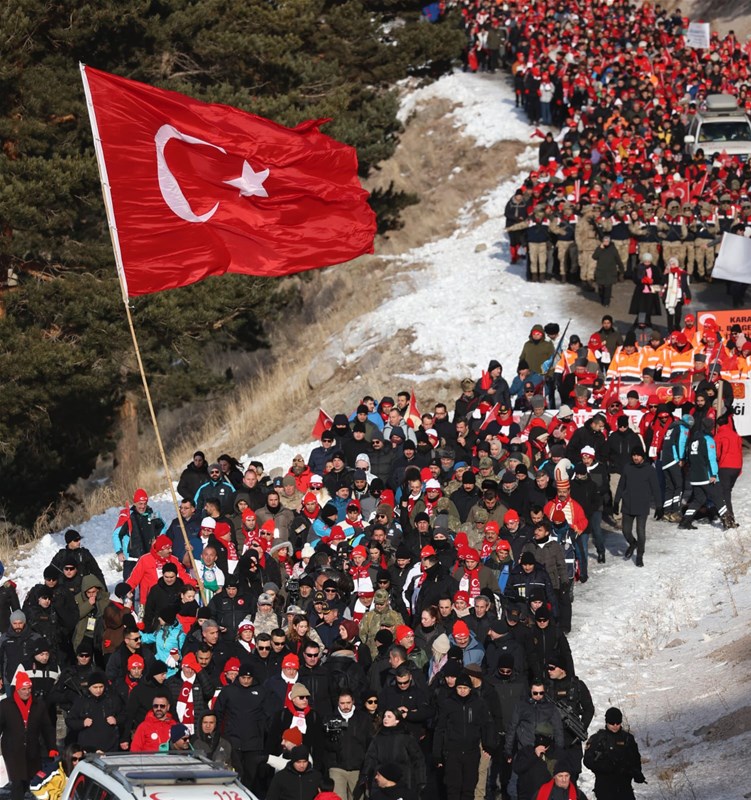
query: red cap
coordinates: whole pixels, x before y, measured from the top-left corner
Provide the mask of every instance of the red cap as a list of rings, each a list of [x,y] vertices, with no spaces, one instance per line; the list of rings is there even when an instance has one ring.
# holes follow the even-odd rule
[[[414,631],[410,627],[406,625],[399,625],[396,629],[395,641],[398,642],[405,637],[410,635],[414,635]]]
[[[15,683],[16,689],[23,688],[27,688],[32,686],[32,681],[26,672],[21,671],[16,674],[16,679]]]
[[[496,545],[496,551],[504,549],[510,552],[511,548],[510,544],[507,540],[503,539],[499,539]]]
[[[140,488],[134,492],[133,501],[135,503],[142,501],[148,501],[148,494],[144,489]]]
[[[260,530],[267,532],[275,532],[275,523],[273,519],[269,519],[262,524]]]
[[[318,503],[316,496],[311,492],[307,492],[303,498],[303,504],[312,503]]]
[[[290,668],[299,669],[300,664],[298,656],[294,654],[289,654],[282,660],[282,668]]]
[[[430,556],[434,556],[436,553],[435,549],[431,545],[427,545],[421,549],[420,557],[423,558]]]
[[[334,542],[346,540],[346,535],[343,529],[340,525],[334,525],[331,530],[330,537],[330,541]]]
[[[453,601],[455,602],[458,600],[463,599],[468,605],[470,598],[469,593],[465,591],[460,590],[455,593],[453,597]]]
[[[480,555],[477,549],[471,548],[467,548],[464,552],[463,556],[465,560],[469,560],[480,561]]]
[[[302,734],[299,728],[289,728],[282,732],[281,739],[289,742],[297,746],[301,746],[303,739]]]
[[[484,529],[485,533],[493,531],[491,532],[499,533],[500,528],[497,521],[493,520],[489,520],[486,524]]]
[[[193,652],[191,652],[184,656],[182,661],[182,665],[192,668],[196,673],[200,672],[202,668]]]
[[[517,511],[513,509],[509,509],[505,514],[503,520],[505,524],[509,521],[513,521],[516,520],[517,522],[520,518]]]
[[[239,671],[241,664],[239,658],[235,657],[230,657],[226,662],[224,668],[224,672],[235,671]]]
[[[452,630],[452,634],[456,637],[457,635],[466,636],[470,636],[470,631],[466,623],[461,620],[459,620],[454,623]]]
[[[145,666],[145,662],[142,656],[135,654],[130,655],[128,659],[127,664],[128,669],[131,669],[135,667],[139,667],[143,668]]]
[[[158,551],[167,547],[172,547],[172,540],[166,535],[162,534],[157,537],[154,542],[153,546],[155,551]]]
[[[362,545],[358,545],[352,549],[351,554],[352,556],[356,555],[360,555],[366,558],[368,554],[366,548]]]
[[[256,515],[254,511],[250,508],[246,508],[242,513],[242,520],[245,521],[248,519],[256,519]]]

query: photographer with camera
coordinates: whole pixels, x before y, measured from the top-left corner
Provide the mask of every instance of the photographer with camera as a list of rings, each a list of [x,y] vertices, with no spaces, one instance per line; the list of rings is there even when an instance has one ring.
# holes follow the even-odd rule
[[[323,726],[325,732],[324,747],[324,759],[330,777],[334,782],[334,791],[343,800],[354,800],[355,792],[359,778],[360,770],[372,737],[372,726],[370,716],[364,711],[355,707],[355,701],[351,692],[343,689],[338,696],[336,708],[330,719],[324,721]]]

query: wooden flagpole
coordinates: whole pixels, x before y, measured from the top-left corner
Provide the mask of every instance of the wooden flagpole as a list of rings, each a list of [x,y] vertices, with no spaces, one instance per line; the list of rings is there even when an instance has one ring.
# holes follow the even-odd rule
[[[127,280],[125,275],[106,165],[100,139],[97,121],[84,64],[79,62],[95,149],[103,198],[123,302],[137,362],[160,455],[175,509],[176,515],[199,590],[202,601],[206,606],[207,600],[204,584],[199,574],[182,516],[179,509],[179,504],[159,429],[148,383],[132,318],[127,286]]]

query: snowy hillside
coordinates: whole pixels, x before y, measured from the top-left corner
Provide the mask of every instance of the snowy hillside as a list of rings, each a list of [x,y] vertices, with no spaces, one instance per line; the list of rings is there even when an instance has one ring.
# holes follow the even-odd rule
[[[736,515],[742,527],[729,533],[704,523],[698,531],[678,531],[674,525],[649,521],[644,570],[623,561],[624,541],[619,532],[607,534],[607,564],[590,566],[590,582],[576,589],[571,645],[579,675],[589,686],[597,709],[592,732],[601,726],[606,707],[618,704],[642,749],[648,785],[637,788],[637,798],[697,798],[701,800],[737,800],[750,796],[748,754],[751,750],[751,705],[745,695],[749,682],[751,579],[745,571],[751,557],[751,494],[747,473],[736,486]],[[506,363],[511,370],[533,323],[555,320],[565,325],[571,307],[577,310],[571,329],[586,335],[599,326],[599,307],[578,301],[575,288],[551,284],[527,284],[521,266],[510,268],[502,220],[504,206],[516,184],[509,181],[465,207],[460,232],[394,259],[391,298],[375,313],[360,318],[333,346],[345,362],[353,362],[401,329],[414,333],[412,349],[424,359],[423,374],[394,376],[418,384],[426,375],[449,378],[476,376],[492,357]],[[440,96],[459,104],[454,114],[455,123],[482,146],[509,139],[530,141],[531,130],[513,108],[513,97],[503,80],[458,73],[405,100],[403,118],[431,97]],[[96,554],[112,584],[119,578],[110,564],[111,532],[119,510],[114,508],[80,526],[84,544]],[[62,533],[45,537],[7,573],[14,575],[22,592],[38,580],[43,567],[63,542]],[[267,468],[288,468],[294,452],[308,453],[313,444],[291,443],[271,453],[253,453]],[[165,493],[152,503],[169,523],[175,513]],[[519,162],[520,171],[535,164],[536,154],[530,147]],[[585,770],[581,787],[592,798],[592,774]]]

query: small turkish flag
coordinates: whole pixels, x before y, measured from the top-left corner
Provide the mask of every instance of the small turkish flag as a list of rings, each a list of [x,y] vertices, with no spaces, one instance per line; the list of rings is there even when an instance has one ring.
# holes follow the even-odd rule
[[[421,416],[417,407],[414,389],[413,389],[410,396],[410,400],[408,412],[405,417],[405,421],[408,427],[416,431],[421,426]]]
[[[82,65],[81,69],[110,220],[124,271],[123,282],[128,295],[138,295],[191,284],[207,277],[231,272],[273,277],[347,261],[372,250],[376,227],[374,214],[358,181],[356,151],[317,130],[327,119],[304,122],[292,129],[228,106],[202,103],[186,96],[115,76]]]
[[[319,439],[325,430],[329,430],[333,424],[333,419],[321,408],[319,408],[319,413],[316,422],[312,431],[312,437],[315,439]]]

